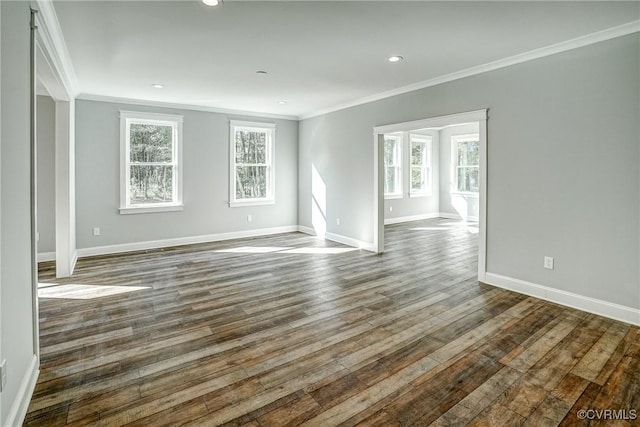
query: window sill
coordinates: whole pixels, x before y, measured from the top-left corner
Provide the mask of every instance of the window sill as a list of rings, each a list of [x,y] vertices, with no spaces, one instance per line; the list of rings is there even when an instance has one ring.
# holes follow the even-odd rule
[[[478,198],[479,197],[479,193],[477,192],[456,192],[452,191],[450,194],[453,196],[454,195],[461,196],[465,196],[474,198]]]
[[[384,195],[384,199],[386,200],[391,199],[402,199],[403,197],[403,195],[401,194],[387,194],[389,195]]]
[[[432,195],[432,193],[410,193],[409,196],[411,198],[418,198],[431,197]]]
[[[229,202],[229,207],[241,207],[252,206],[269,205],[273,205],[275,204],[275,200],[271,199],[263,200],[257,200],[253,200],[237,201]]]
[[[178,211],[183,211],[184,206],[182,204],[178,205],[150,206],[138,207],[134,207],[120,208],[119,211],[121,215],[138,214],[156,213]]]

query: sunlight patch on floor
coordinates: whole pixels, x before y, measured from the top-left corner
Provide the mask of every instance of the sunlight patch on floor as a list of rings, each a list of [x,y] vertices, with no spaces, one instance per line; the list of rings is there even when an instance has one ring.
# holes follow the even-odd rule
[[[152,287],[128,286],[94,285],[72,284],[67,284],[61,285],[53,283],[38,283],[38,298],[45,298],[70,299],[77,299],[84,300],[116,295],[148,289]]]

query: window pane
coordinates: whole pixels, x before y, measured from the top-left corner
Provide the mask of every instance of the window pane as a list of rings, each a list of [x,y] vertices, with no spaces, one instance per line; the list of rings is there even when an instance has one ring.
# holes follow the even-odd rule
[[[132,165],[130,172],[130,205],[143,204],[166,203],[173,202],[173,166],[152,166]]]
[[[458,167],[458,191],[473,192],[479,192],[479,167]]]
[[[236,130],[235,137],[235,161],[239,164],[266,164],[267,136],[267,132],[259,131]]]
[[[244,199],[267,198],[267,166],[236,166],[236,199]]]
[[[171,162],[173,155],[173,126],[149,124],[132,123],[130,126],[130,158],[131,162]]]
[[[421,167],[412,167],[411,170],[411,189],[414,190],[422,190],[425,186],[423,170]]]
[[[396,139],[386,139],[384,145],[384,165],[394,165],[396,162]]]
[[[464,142],[458,142],[458,166],[475,166],[479,165],[479,141],[466,141]]]
[[[411,158],[412,165],[422,165],[425,157],[425,153],[426,145],[423,143],[412,143]]]
[[[393,167],[385,167],[385,174],[384,193],[396,193],[397,185],[398,182],[397,177],[398,172],[397,168]]]

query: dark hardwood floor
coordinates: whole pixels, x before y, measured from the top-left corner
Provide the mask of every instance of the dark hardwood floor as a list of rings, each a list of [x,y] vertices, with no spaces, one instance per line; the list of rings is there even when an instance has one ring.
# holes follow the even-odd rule
[[[459,221],[437,219],[386,226],[387,252],[379,256],[298,233],[81,259],[72,278],[56,281],[52,264],[41,264],[40,315],[41,373],[24,425],[154,426],[158,425],[311,426],[358,425],[366,426],[479,425],[508,426],[639,425],[636,420],[594,421],[578,419],[583,410],[614,410],[617,417],[633,418],[634,411],[640,412],[640,331],[636,327],[478,283],[476,279],[477,234]]]

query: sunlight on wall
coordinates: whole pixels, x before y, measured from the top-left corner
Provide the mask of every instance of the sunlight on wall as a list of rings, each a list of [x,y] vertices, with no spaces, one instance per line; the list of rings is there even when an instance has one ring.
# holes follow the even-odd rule
[[[324,237],[326,233],[326,185],[316,168],[315,165],[312,165],[312,224],[316,234],[319,237]]]
[[[96,285],[70,284],[61,285],[53,283],[38,283],[38,298],[45,298],[74,299],[81,299],[83,300],[115,295],[148,289],[152,287],[122,286]]]
[[[466,220],[468,216],[468,204],[466,199],[464,196],[452,194],[451,197],[451,203],[456,211],[462,218]]]

